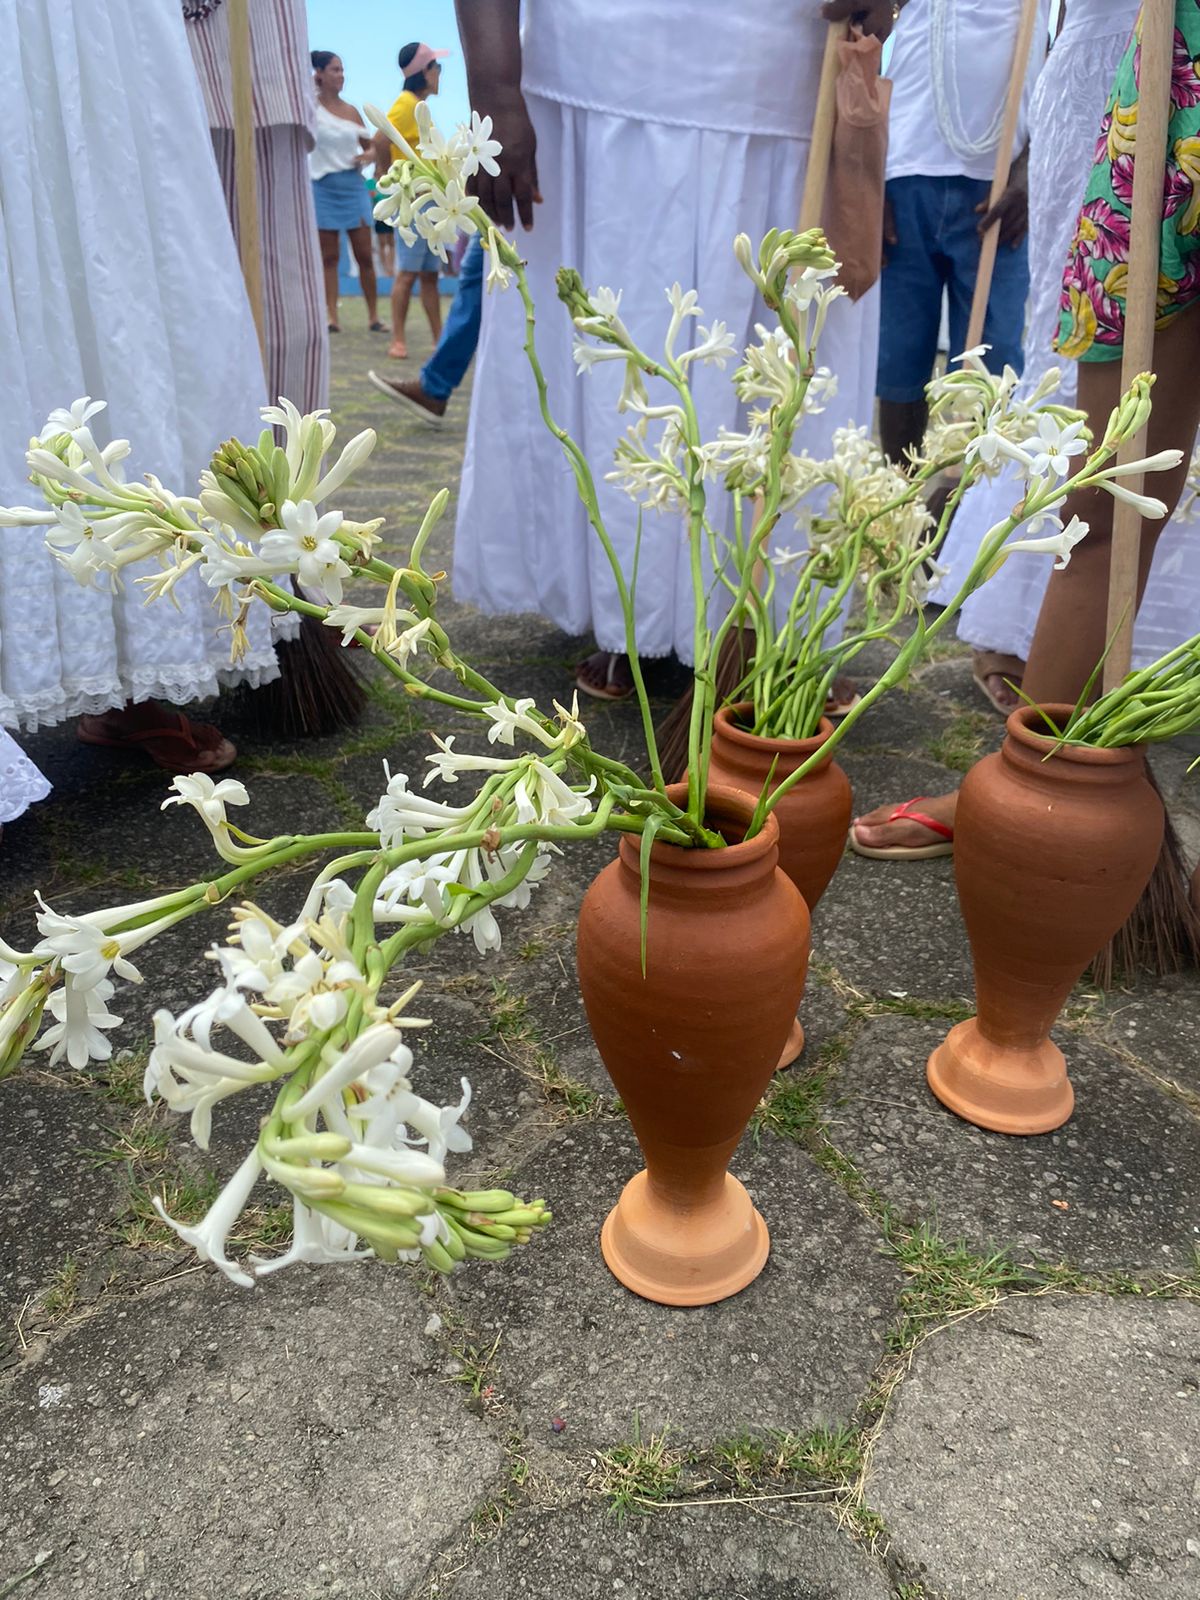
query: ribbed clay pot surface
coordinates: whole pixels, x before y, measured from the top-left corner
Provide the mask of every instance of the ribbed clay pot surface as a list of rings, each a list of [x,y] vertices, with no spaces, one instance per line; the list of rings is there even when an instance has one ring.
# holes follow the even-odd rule
[[[975,1124],[1006,1133],[1044,1133],[1068,1120],[1074,1098],[1063,1056],[1047,1035],[1084,969],[1130,915],[1155,867],[1165,824],[1161,801],[1146,776],[1141,748],[1098,749],[1066,745],[1054,750],[1053,740],[1036,732],[1041,720],[1032,706],[1011,713],[1003,748],[972,767],[961,786],[955,818],[955,876],[974,963],[977,1017],[956,1026],[930,1058],[926,1076],[936,1095],[951,1109]],[[1069,706],[1046,707],[1060,727],[1070,713]]]
[[[781,799],[773,812],[780,828],[779,865],[798,888],[810,911],[814,910],[842,858],[852,815],[852,793],[849,779],[831,755],[820,762]],[[714,718],[710,782],[744,791],[757,800],[775,763],[772,792],[827,741],[833,732],[833,723],[822,717],[817,734],[804,740],[772,739],[756,736],[739,724],[753,713],[751,704],[747,703],[721,707]]]
[[[803,899],[778,867],[778,828],[772,818],[751,842],[739,842],[753,812],[753,801],[738,791],[709,788],[708,823],[731,841],[724,850],[688,849],[656,842],[651,852],[646,972],[641,969],[639,838],[622,837],[617,858],[594,879],[580,908],[577,962],[582,996],[598,1050],[624,1104],[646,1159],[646,1170],[631,1180],[602,1230],[602,1250],[616,1276],[639,1295],[668,1304],[705,1304],[737,1292],[759,1273],[769,1250],[766,1227],[727,1165],[775,1068],[802,992],[809,950],[809,917]],[[682,804],[686,785],[669,791]]]

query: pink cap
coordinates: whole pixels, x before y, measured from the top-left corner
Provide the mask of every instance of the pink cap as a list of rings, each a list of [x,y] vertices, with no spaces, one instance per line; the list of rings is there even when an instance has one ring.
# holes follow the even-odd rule
[[[423,71],[434,62],[446,58],[450,53],[446,50],[435,50],[421,42],[411,60],[401,69],[406,77],[411,77]]]

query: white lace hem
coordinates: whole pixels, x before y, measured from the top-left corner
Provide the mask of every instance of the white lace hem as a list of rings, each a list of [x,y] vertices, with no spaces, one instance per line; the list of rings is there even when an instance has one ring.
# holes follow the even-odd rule
[[[62,683],[53,689],[28,696],[0,696],[0,726],[32,732],[81,715],[101,713],[126,703],[157,699],[180,705],[215,696],[222,687],[245,683],[255,689],[278,678],[280,670],[273,648],[250,653],[236,665],[218,666],[209,660],[166,666],[144,666],[126,674],[113,673]]]

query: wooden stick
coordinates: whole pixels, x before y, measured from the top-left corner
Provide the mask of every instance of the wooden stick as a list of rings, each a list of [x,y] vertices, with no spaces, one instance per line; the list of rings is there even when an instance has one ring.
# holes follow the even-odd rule
[[[1142,12],[1140,75],[1121,377],[1122,390],[1126,390],[1137,375],[1152,368],[1162,219],[1162,197],[1169,116],[1174,29],[1174,0],[1145,0]],[[1137,508],[1118,500],[1114,502],[1106,627],[1106,637],[1113,641],[1104,668],[1104,690],[1116,687],[1130,670],[1141,542],[1141,518]],[[1117,461],[1135,460],[1146,453],[1145,428],[1120,448]],[[1141,493],[1144,481],[1140,473],[1120,480],[1130,489]]]
[[[234,136],[234,164],[239,253],[245,285],[261,349],[265,355],[262,261],[252,77],[252,49],[249,21],[248,0],[228,0],[229,38]]]
[[[1008,185],[1012,161],[1012,149],[1017,130],[1032,39],[1039,12],[1039,0],[1023,0],[1013,57],[1004,117],[988,205],[989,210],[997,204]],[[999,237],[999,222],[994,222],[983,238],[966,340],[966,349],[976,348],[982,339]]]
[[[845,22],[828,23],[809,151],[805,182],[797,228],[800,233],[821,225],[836,119],[836,87],[840,64],[837,45],[849,36],[849,25]]]
[[[820,226],[829,171],[836,118],[836,87],[840,64],[837,43],[849,37],[849,24],[845,22],[828,23],[797,230],[801,232]],[[765,564],[760,556],[754,563],[753,580],[755,589],[761,592],[765,575]],[[755,496],[752,530],[760,520],[763,501],[761,493]]]

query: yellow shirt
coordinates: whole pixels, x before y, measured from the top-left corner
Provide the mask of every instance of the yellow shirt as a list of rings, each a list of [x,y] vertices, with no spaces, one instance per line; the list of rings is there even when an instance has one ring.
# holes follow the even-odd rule
[[[417,96],[411,91],[404,90],[398,97],[389,111],[389,120],[407,141],[414,151],[421,153],[415,112],[419,102]],[[391,147],[391,159],[395,161],[402,159],[402,151],[394,143]]]

